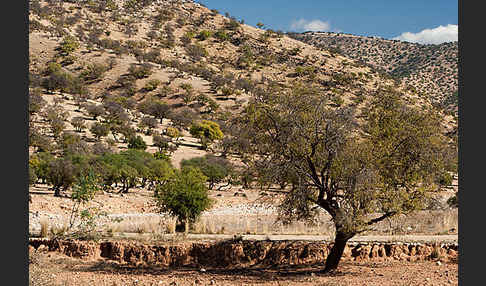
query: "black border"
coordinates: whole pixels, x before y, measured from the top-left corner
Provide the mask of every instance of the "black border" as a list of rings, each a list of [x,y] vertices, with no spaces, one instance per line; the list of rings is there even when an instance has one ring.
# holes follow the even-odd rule
[[[28,285],[28,190],[28,110],[28,1],[13,1],[4,6],[2,18],[3,38],[2,44],[3,52],[2,95],[3,99],[1,107],[3,108],[0,119],[4,126],[4,130],[2,143],[3,159],[2,173],[3,177],[1,190],[3,204],[0,215],[3,224],[2,239],[2,257],[5,263],[2,273],[4,284],[17,285]]]

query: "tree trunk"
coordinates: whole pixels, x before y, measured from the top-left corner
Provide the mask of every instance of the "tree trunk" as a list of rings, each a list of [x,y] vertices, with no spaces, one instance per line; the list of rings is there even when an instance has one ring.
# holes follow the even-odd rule
[[[348,240],[354,236],[354,234],[350,234],[341,230],[337,229],[336,232],[336,236],[333,247],[332,247],[330,252],[326,259],[326,263],[323,272],[327,273],[336,269],[337,269],[338,265],[343,254],[344,249]]]
[[[60,187],[56,186],[54,188],[54,197],[58,197],[62,196],[60,194]]]

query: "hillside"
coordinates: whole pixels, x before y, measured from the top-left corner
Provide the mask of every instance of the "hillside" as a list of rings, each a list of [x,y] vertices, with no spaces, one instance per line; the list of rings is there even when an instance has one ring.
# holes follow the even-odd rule
[[[229,121],[241,111],[249,100],[277,89],[287,92],[300,85],[311,87],[327,98],[330,106],[354,106],[358,110],[373,98],[374,94],[384,89],[399,91],[410,105],[430,106],[429,98],[400,86],[392,79],[357,60],[329,51],[323,50],[273,31],[258,29],[196,3],[183,1],[38,1],[30,1],[29,26],[29,139],[30,163],[39,171],[30,189],[43,192],[52,190],[40,176],[45,176],[45,167],[40,162],[50,160],[46,152],[58,158],[70,153],[102,155],[127,150],[130,144],[144,144],[130,141],[139,135],[147,146],[145,151],[152,153],[160,152],[167,156],[174,167],[179,167],[182,160],[212,154],[219,156],[224,150],[224,139],[208,143],[190,134],[191,125],[202,120],[210,120],[219,124],[224,135],[234,135]],[[443,115],[443,123],[449,130],[458,128],[453,115]],[[229,187],[232,196],[241,196],[240,190],[249,188],[238,185]],[[226,158],[240,167],[241,159],[231,155]],[[138,184],[138,176],[130,187],[140,190],[146,186]],[[255,188],[250,196],[259,197],[261,190]],[[223,197],[220,192],[212,195],[219,200]],[[131,168],[126,168],[127,174],[137,173]],[[119,188],[122,181],[115,181],[114,188]],[[37,211],[51,204],[44,202]],[[117,172],[118,167],[104,171]],[[111,184],[111,173],[105,177]]]
[[[150,135],[165,133],[169,126],[176,127],[187,144],[177,144],[178,148],[173,155],[178,159],[204,154],[205,150],[196,150],[190,146],[198,146],[196,139],[190,136],[188,129],[192,122],[202,119],[217,121],[226,134],[225,121],[240,110],[251,97],[276,86],[288,91],[298,84],[314,87],[330,99],[329,104],[362,106],[376,90],[386,87],[396,89],[394,81],[355,60],[327,51],[323,51],[274,31],[258,29],[244,24],[231,17],[226,17],[197,3],[178,1],[130,1],[82,2],[62,1],[58,2],[30,1],[29,61],[30,83],[33,105],[30,115],[31,137],[40,138],[36,144],[58,148],[62,145],[56,139],[63,131],[74,131],[73,118],[78,117],[78,123],[85,126],[74,132],[90,145],[99,140],[89,130],[94,123],[115,122],[130,133],[141,135],[148,145],[148,151],[156,152]],[[126,148],[127,140],[112,132],[106,136],[106,143],[118,148]],[[428,104],[428,98],[418,96],[409,90],[401,89],[411,104]],[[155,101],[164,106],[158,111],[150,111],[150,103]],[[450,128],[455,125],[452,116],[446,116],[444,121]],[[93,115],[95,105],[103,106],[98,117]],[[54,117],[65,125],[56,129]]]
[[[328,32],[307,32],[305,33],[288,33],[289,36],[320,48],[340,54],[366,64],[399,80],[402,86],[418,93],[423,93],[432,98],[434,102],[447,109],[457,112],[458,68],[458,42],[443,43],[438,45],[426,45],[395,40],[390,40],[374,37],[368,37]]]

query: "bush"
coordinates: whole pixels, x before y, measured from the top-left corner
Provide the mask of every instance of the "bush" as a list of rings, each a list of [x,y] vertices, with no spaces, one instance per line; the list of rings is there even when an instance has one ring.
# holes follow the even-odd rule
[[[84,118],[80,116],[79,116],[72,118],[71,123],[77,132],[82,132],[82,130],[86,128],[86,126]]]
[[[161,83],[161,81],[157,79],[151,79],[145,84],[144,89],[146,91],[152,91],[156,89]]]
[[[240,27],[240,23],[235,19],[234,18],[230,18],[228,22],[225,24],[225,28],[231,30],[235,31],[236,30]]]
[[[169,127],[165,130],[165,134],[170,137],[172,138],[176,138],[180,137],[180,133],[178,129],[173,127]]]
[[[103,137],[107,136],[110,130],[110,128],[107,124],[98,122],[96,122],[91,126],[90,130],[92,134],[96,137],[95,138],[99,139],[102,137]]]
[[[218,41],[222,42],[226,41],[230,39],[230,36],[223,30],[218,30],[214,35],[214,36]]]
[[[70,54],[79,48],[79,42],[72,36],[68,35],[63,38],[63,40],[58,48],[61,54],[66,56]]]
[[[89,115],[92,116],[95,121],[99,115],[100,116],[101,116],[105,114],[105,110],[103,106],[102,105],[92,104],[88,104],[85,108]]]
[[[438,181],[438,183],[443,186],[448,186],[452,185],[453,178],[451,174],[448,172],[444,172],[439,176]]]
[[[195,137],[200,139],[203,145],[203,147],[207,147],[206,143],[221,139],[223,138],[223,134],[218,123],[211,121],[207,120],[203,120],[203,121],[193,124],[190,129],[190,134],[194,136]]]
[[[146,143],[141,136],[135,136],[137,137],[133,137],[129,138],[128,143],[128,149],[131,149],[144,150],[147,148],[147,144]]]
[[[47,105],[47,101],[42,98],[41,94],[41,90],[37,88],[36,89],[29,93],[29,112],[31,115],[39,112]]]
[[[232,164],[228,160],[224,158],[211,155],[205,155],[207,156],[194,158],[187,160],[182,160],[181,167],[190,167],[199,168],[204,175],[208,177],[209,185],[209,189],[213,189],[215,185],[221,182],[231,173],[233,169]]]
[[[203,211],[208,209],[211,205],[211,201],[208,195],[208,191],[205,185],[207,178],[199,169],[189,167],[176,170],[175,174],[165,184],[157,186],[156,196],[156,200],[161,212],[167,212],[177,217],[186,230],[188,229],[189,223],[193,223],[200,215]]]
[[[151,134],[152,130],[153,129],[157,127],[158,123],[157,119],[149,116],[143,116],[141,120],[139,126],[143,131],[144,128],[148,128],[147,129],[145,133],[148,135]]]
[[[139,66],[134,64],[132,64],[129,68],[128,70],[129,74],[133,76],[137,79],[140,79],[145,78],[151,75],[152,73],[152,66],[148,64],[143,64]]]
[[[200,32],[197,37],[200,41],[203,41],[209,38],[209,36],[210,38],[212,34],[211,32],[207,30],[204,30]]]
[[[81,73],[81,77],[87,82],[93,82],[101,80],[104,74],[108,69],[108,67],[102,64],[96,63],[92,63],[87,66],[85,70]]]
[[[192,44],[190,45],[189,45],[185,48],[188,55],[191,59],[195,61],[199,61],[202,57],[206,57],[208,54],[208,53],[204,47],[198,44]]]

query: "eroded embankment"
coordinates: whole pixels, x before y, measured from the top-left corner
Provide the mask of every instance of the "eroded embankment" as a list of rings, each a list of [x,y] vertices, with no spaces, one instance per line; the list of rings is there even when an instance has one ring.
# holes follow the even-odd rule
[[[333,243],[302,241],[266,241],[228,240],[216,242],[186,242],[174,244],[146,244],[130,241],[106,241],[100,242],[72,240],[48,239],[29,239],[29,251],[46,250],[60,252],[72,257],[91,259],[97,259],[101,258],[131,265],[137,265],[158,266],[171,268],[184,267],[223,267],[228,268],[237,267],[285,265],[307,265],[324,263]],[[439,259],[444,262],[451,261],[457,261],[458,249],[457,243],[440,244],[434,243],[406,243],[394,242],[386,243],[370,242],[368,243],[348,243],[343,256],[343,260],[360,261],[373,260],[377,261],[396,260],[405,260],[410,261]]]

